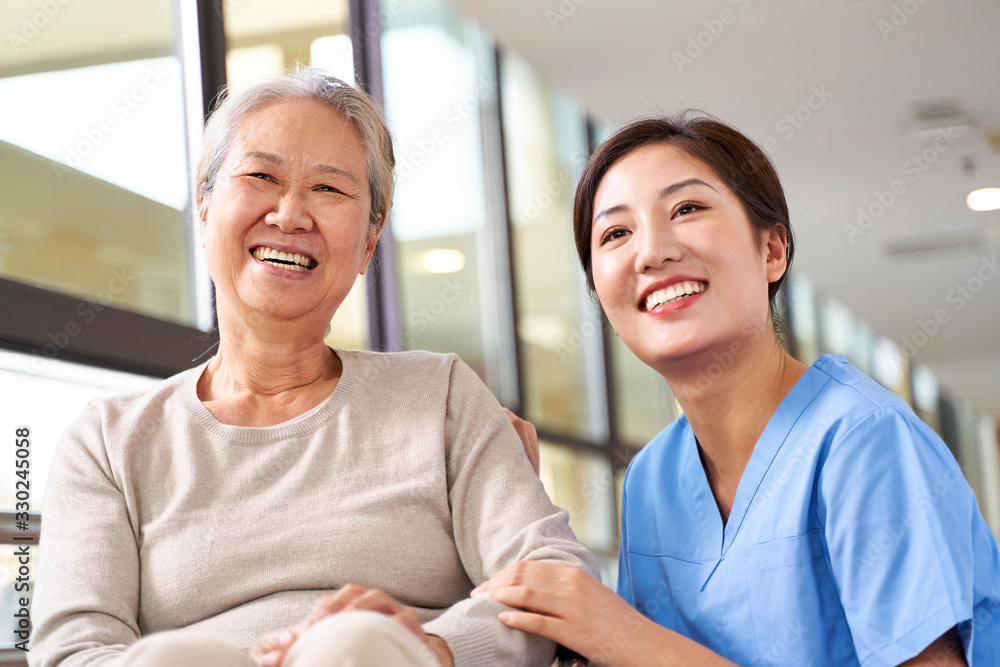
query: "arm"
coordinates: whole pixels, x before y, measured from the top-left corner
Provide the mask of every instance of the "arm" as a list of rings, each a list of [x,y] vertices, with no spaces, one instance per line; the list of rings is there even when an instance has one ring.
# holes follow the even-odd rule
[[[117,484],[105,446],[100,412],[90,405],[63,436],[50,472],[40,544],[39,567],[31,613],[33,626],[29,657],[32,667],[92,665],[108,664],[138,639],[139,564],[137,546],[124,496]]]
[[[906,661],[899,667],[967,667],[963,645],[956,627],[936,640],[916,657]]]
[[[858,420],[851,428],[834,436],[818,477],[816,510],[826,543],[827,564],[838,592],[857,652],[862,661],[872,659],[883,664],[954,664],[956,656],[944,656],[953,662],[926,663],[928,659],[942,659],[941,642],[958,639],[963,655],[972,646],[975,560],[974,530],[981,518],[972,493],[951,454],[928,428],[894,408],[883,408]],[[947,635],[957,625],[958,633]]]
[[[456,547],[468,576],[477,585],[504,568],[521,560],[543,560],[567,564],[597,575],[596,563],[590,553],[577,542],[568,526],[567,513],[553,506],[522,452],[522,445],[499,405],[472,370],[456,359],[452,364],[446,421],[448,486]],[[502,625],[496,617],[506,607],[490,599],[468,599],[455,604],[440,617],[424,625],[426,632],[440,636],[448,643],[457,665],[547,665],[551,663],[555,646],[545,638],[514,631]]]

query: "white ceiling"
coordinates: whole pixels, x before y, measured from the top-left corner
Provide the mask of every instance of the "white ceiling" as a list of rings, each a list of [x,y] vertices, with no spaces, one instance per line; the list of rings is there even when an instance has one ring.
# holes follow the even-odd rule
[[[576,98],[598,119],[618,124],[639,116],[696,106],[730,122],[770,148],[788,194],[797,241],[796,271],[808,277],[816,288],[842,301],[876,330],[900,345],[905,339],[922,343],[913,359],[936,371],[940,384],[1000,419],[1000,268],[994,267],[1000,244],[1000,212],[974,213],[964,203],[973,184],[1000,186],[1000,155],[986,145],[987,132],[1000,133],[1000,4],[994,0],[833,0],[826,2],[735,0],[689,3],[676,1],[539,0],[452,0],[452,5],[490,30],[501,44],[532,62],[550,82]],[[916,101],[952,97],[976,120],[974,129],[958,140],[920,143],[907,129]],[[977,240],[978,246],[889,257],[882,252],[890,240],[946,241]],[[898,196],[859,236],[844,227],[857,224],[859,207],[869,207],[897,181]],[[699,39],[705,47],[690,50],[691,62],[678,62],[677,56]],[[936,315],[944,322],[931,337],[920,334],[922,322],[929,331]],[[976,162],[975,182],[961,167],[969,155]],[[912,159],[925,151],[935,162],[923,169]],[[966,298],[955,289],[970,282],[979,291]],[[819,89],[827,99],[812,97],[813,110],[801,109]],[[786,120],[798,111],[804,122]]]

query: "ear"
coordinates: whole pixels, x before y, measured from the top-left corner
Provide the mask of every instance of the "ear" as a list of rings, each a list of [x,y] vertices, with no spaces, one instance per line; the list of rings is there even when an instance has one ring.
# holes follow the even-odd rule
[[[382,217],[380,213],[376,215],[380,224],[377,229],[369,224],[369,232],[363,256],[364,260],[360,272],[360,276],[366,273],[382,230],[384,230],[384,226],[381,225]]]
[[[771,230],[765,233],[766,269],[768,283],[774,283],[784,275],[787,269],[787,228],[783,225],[777,225]]]
[[[202,248],[205,246],[205,240],[207,224],[208,204],[208,197],[202,193],[202,185],[199,186],[198,205],[198,215],[200,236]]]

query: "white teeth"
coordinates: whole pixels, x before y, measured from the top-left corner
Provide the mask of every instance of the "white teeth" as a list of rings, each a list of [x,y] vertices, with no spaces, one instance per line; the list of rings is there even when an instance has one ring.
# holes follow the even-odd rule
[[[662,304],[678,300],[685,297],[702,292],[707,288],[707,284],[700,282],[685,281],[673,285],[664,289],[652,293],[645,299],[645,310],[648,311],[657,307]]]
[[[296,271],[307,271],[316,264],[311,258],[304,255],[296,253],[285,253],[269,247],[258,247],[252,250],[252,255],[256,258],[263,261],[267,261],[273,265],[284,269]]]

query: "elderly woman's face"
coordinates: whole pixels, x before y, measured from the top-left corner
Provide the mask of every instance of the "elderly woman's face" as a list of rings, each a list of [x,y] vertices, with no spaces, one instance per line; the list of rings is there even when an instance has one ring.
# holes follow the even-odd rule
[[[295,99],[270,104],[247,115],[237,132],[236,138],[221,167],[213,191],[200,202],[199,214],[209,270],[215,283],[219,309],[280,320],[328,320],[353,286],[356,275],[365,271],[377,239],[369,224],[370,196],[364,149],[354,128],[341,113],[313,100]]]

